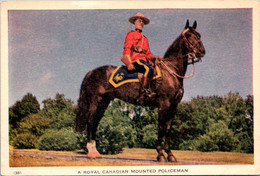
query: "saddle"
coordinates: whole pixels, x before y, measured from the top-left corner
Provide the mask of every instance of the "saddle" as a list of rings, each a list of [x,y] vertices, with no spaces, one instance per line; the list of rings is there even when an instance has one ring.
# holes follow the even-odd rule
[[[128,71],[126,66],[124,65],[122,66],[120,68],[120,66],[116,68],[110,77],[109,82],[112,85],[116,88],[127,83],[134,82],[140,82],[141,78],[142,80],[143,75],[142,73],[138,73],[134,71]],[[159,67],[157,65],[153,64],[151,65],[154,69],[154,73],[153,80],[154,80],[161,77],[161,71]]]

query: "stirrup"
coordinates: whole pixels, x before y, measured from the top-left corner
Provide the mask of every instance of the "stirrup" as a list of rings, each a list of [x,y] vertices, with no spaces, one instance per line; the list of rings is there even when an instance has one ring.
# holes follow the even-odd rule
[[[143,89],[141,93],[140,91],[140,95],[137,101],[142,104],[145,102],[146,98],[155,98],[155,97],[157,94],[156,93],[151,91],[152,90],[147,89]]]
[[[156,97],[154,96],[157,94],[149,89],[144,89],[144,91],[147,97],[148,96],[150,98]]]

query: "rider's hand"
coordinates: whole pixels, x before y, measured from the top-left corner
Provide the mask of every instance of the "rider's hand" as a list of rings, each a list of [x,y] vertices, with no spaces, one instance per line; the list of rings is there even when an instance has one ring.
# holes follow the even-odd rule
[[[162,58],[160,56],[156,56],[155,58],[161,60]]]
[[[155,56],[153,57],[149,60],[154,61],[157,59],[160,59],[158,60],[163,59],[159,56]]]
[[[131,71],[135,70],[135,68],[133,64],[128,64],[127,67],[128,70]]]

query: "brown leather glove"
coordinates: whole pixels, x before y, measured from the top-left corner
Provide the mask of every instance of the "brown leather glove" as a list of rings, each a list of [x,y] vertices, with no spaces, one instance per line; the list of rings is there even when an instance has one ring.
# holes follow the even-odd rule
[[[149,59],[150,60],[153,62],[157,59],[160,59],[158,60],[163,59],[159,56],[154,56]]]
[[[122,62],[126,65],[128,70],[130,71],[135,70],[134,64],[133,66],[130,56],[131,55],[124,55],[121,59]]]

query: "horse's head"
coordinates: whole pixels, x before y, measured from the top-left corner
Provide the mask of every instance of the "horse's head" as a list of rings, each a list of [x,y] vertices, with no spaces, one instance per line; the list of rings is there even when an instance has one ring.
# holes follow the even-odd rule
[[[187,49],[189,54],[190,53],[195,54],[196,57],[199,58],[203,57],[205,54],[205,49],[201,40],[201,35],[196,31],[197,23],[198,22],[194,21],[193,26],[189,26],[189,20],[187,20],[185,28],[181,35],[182,36],[185,43]]]

